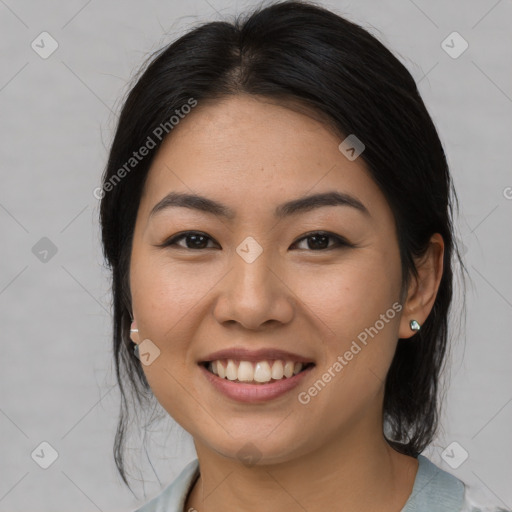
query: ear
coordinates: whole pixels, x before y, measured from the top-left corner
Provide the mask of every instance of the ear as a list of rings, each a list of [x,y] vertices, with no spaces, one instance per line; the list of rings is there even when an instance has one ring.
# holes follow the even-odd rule
[[[138,344],[140,341],[140,339],[138,331],[134,332],[132,331],[135,329],[137,329],[137,325],[135,320],[134,320],[131,325],[130,329],[130,337],[133,342]]]
[[[435,301],[443,272],[444,242],[442,236],[438,233],[434,233],[431,238],[427,249],[423,257],[415,262],[418,275],[417,277],[411,277],[400,323],[399,334],[399,338],[411,338],[415,333],[410,327],[410,321],[415,320],[421,325],[424,323],[430,313]]]

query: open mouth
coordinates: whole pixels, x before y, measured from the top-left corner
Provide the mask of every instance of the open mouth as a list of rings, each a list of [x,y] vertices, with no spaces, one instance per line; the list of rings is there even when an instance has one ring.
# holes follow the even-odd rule
[[[304,363],[287,360],[264,360],[256,362],[230,359],[222,359],[213,361],[206,361],[199,363],[203,366],[211,373],[222,379],[225,379],[233,382],[255,384],[266,384],[287,379],[305,371],[314,366],[313,362]]]

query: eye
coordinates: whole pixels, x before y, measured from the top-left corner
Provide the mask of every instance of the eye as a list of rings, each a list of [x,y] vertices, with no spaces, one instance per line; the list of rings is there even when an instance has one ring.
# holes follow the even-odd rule
[[[308,241],[306,249],[315,251],[324,250],[329,250],[345,246],[350,247],[353,246],[341,237],[328,232],[319,231],[308,234],[295,242],[291,247],[297,246],[301,241]],[[197,250],[212,248],[207,246],[208,242],[214,240],[204,233],[192,231],[188,231],[174,236],[158,246],[163,247],[176,246],[184,249]],[[180,245],[178,242],[185,240],[185,245]],[[333,240],[334,244],[329,245],[329,240]]]
[[[177,235],[172,237],[159,246],[166,247],[175,245],[181,248],[195,250],[207,248],[206,246],[208,240],[214,240],[209,237],[205,233],[189,231]],[[185,246],[177,244],[177,242],[185,239]]]
[[[303,241],[311,241],[307,243],[307,249],[316,251],[323,250],[328,250],[345,246],[352,246],[346,240],[341,237],[327,232],[319,231],[311,233],[295,242],[292,247]],[[329,246],[329,239],[333,240],[335,241],[334,245]]]

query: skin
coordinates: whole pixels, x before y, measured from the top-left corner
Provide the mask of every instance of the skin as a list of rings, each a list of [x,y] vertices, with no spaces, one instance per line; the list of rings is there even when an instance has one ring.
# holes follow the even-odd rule
[[[143,192],[136,221],[130,267],[130,278],[136,343],[148,339],[160,349],[160,355],[143,370],[160,405],[193,437],[202,473],[188,497],[185,510],[302,511],[400,511],[411,493],[419,462],[388,447],[382,432],[382,408],[385,378],[399,338],[411,338],[410,319],[424,323],[433,305],[442,273],[443,239],[436,233],[424,258],[416,263],[420,277],[413,279],[402,298],[400,258],[392,211],[360,158],[350,162],[337,148],[342,139],[320,121],[261,98],[239,94],[220,101],[200,104],[169,134],[153,162]],[[215,390],[199,369],[197,361],[214,351],[232,347],[279,348],[306,356],[316,365],[299,388],[261,405],[234,402]],[[309,388],[347,350],[360,332],[372,325],[397,301],[404,307],[307,405],[299,402],[296,394]],[[332,190],[348,193],[366,206],[369,216],[350,206],[326,206],[279,220],[274,217],[274,207],[288,200]],[[170,208],[150,217],[152,207],[171,191],[201,194],[231,207],[237,215],[231,220],[181,207]],[[157,247],[176,233],[188,230],[207,234],[203,249],[194,249],[194,243],[181,238],[177,246]],[[336,246],[336,239],[326,239],[333,249],[317,248],[305,236],[321,229],[344,238],[353,246]],[[242,259],[235,250],[250,235],[262,246],[263,253],[251,264]],[[244,465],[236,453],[250,440],[261,458],[253,465]]]

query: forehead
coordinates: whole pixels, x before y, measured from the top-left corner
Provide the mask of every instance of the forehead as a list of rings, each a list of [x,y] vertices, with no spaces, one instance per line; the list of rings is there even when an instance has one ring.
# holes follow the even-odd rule
[[[335,189],[340,192],[357,196],[369,208],[386,207],[383,196],[371,177],[362,158],[351,161],[337,148],[342,140],[325,122],[306,113],[296,111],[268,100],[245,95],[227,97],[219,101],[201,103],[177,125],[164,141],[153,162],[146,182],[141,205],[147,216],[155,204],[171,191],[176,190],[204,195],[234,206],[234,210],[262,208],[274,211],[276,204],[280,204],[286,199]]]

